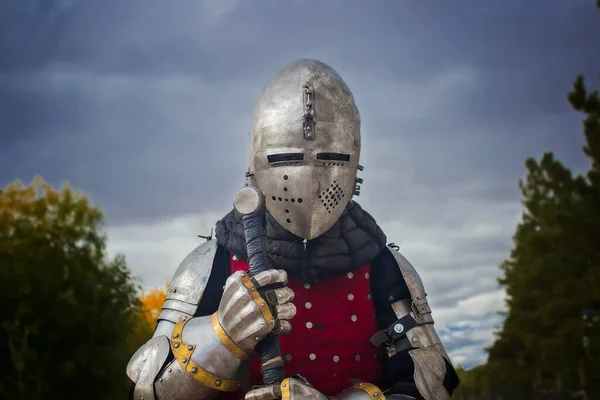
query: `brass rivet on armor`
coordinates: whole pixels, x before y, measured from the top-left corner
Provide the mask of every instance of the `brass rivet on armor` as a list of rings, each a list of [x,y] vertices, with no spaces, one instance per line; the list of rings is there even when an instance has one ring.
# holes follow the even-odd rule
[[[370,294],[367,295],[368,300],[371,300],[372,299],[372,295]]]
[[[368,273],[369,272],[365,273],[365,278],[368,279],[370,278],[370,274]]]
[[[312,353],[309,355],[310,360],[315,360],[316,358],[316,354]]]
[[[348,296],[348,300],[352,301],[354,299],[354,295],[353,294],[349,294]]]
[[[187,358],[183,358],[182,361],[184,363],[188,362],[187,361]]]
[[[260,304],[261,307],[265,307],[265,303],[264,302]]]
[[[251,291],[255,291],[256,289],[257,288],[253,287],[252,286]]]
[[[245,277],[246,275],[247,274],[243,273],[242,272],[241,277]]]
[[[173,291],[171,292],[176,293],[177,290],[175,288],[171,290]]]
[[[257,341],[258,341],[261,339],[258,337],[253,338]]]
[[[179,343],[175,343],[174,346],[175,348],[179,348]]]
[[[310,302],[306,302],[305,304],[305,308],[308,309],[312,308],[312,304]]]
[[[170,374],[172,372],[172,368],[169,368],[168,371]]]
[[[197,373],[198,369],[195,367],[194,367],[191,369],[192,373]]]
[[[339,362],[340,357],[336,355],[333,357],[333,361],[337,363],[338,362]]]
[[[347,275],[348,278],[351,279],[353,278],[354,274],[351,272],[350,271]]]
[[[379,392],[375,392],[374,395],[376,397],[380,396],[379,395]]]
[[[362,381],[359,385],[359,386],[363,386],[364,384]]]
[[[270,321],[271,324],[274,324],[275,322],[274,318],[273,320],[272,318]]]
[[[286,387],[287,386],[284,382],[282,385],[282,387]]]
[[[356,355],[355,357],[355,361],[360,361],[361,358],[360,355]]]
[[[290,354],[289,354],[285,355],[285,357],[286,361],[290,361],[292,359],[292,355]]]
[[[307,328],[310,329],[314,326],[313,325],[312,322],[307,322],[306,325]]]
[[[352,321],[355,322],[357,321],[357,317],[356,315],[352,315],[351,318]]]
[[[179,334],[174,334],[173,336],[174,338],[178,338],[179,336]]]
[[[238,259],[236,255],[233,255],[232,259],[235,261],[239,260]]]
[[[188,345],[188,350],[193,350],[193,346],[192,345]]]
[[[304,286],[305,289],[308,289],[312,286],[308,283],[305,283]]]
[[[215,382],[216,386],[220,386],[221,384],[221,380],[218,380]]]
[[[159,378],[159,382],[162,382],[163,380],[163,378]]]

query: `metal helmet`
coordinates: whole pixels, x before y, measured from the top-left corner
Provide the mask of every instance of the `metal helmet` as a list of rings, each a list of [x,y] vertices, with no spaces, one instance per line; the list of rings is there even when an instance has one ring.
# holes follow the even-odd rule
[[[360,144],[360,116],[350,89],[334,69],[318,60],[299,60],[285,67],[269,81],[259,97],[254,112],[251,134],[250,163],[249,172],[253,173],[258,187],[265,195],[267,209],[277,222],[290,232],[308,240],[318,237],[332,227],[340,217],[357,188],[357,169],[363,169],[359,166]]]

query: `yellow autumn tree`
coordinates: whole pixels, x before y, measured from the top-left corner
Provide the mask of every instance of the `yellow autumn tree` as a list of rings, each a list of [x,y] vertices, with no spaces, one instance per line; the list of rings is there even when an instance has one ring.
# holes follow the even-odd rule
[[[164,288],[155,287],[151,289],[148,293],[141,293],[140,300],[142,304],[142,318],[149,324],[154,328],[156,324],[159,315],[166,298],[166,295],[169,283],[167,281]]]
[[[168,281],[163,289],[156,287],[152,288],[147,292],[143,291],[139,294],[138,299],[140,304],[136,318],[136,322],[128,338],[128,348],[131,355],[152,337],[153,332],[156,326],[157,320],[165,300],[168,287]]]

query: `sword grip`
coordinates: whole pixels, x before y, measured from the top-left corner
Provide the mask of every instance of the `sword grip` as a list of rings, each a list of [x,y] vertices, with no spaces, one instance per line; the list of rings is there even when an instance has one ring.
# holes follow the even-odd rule
[[[247,257],[250,275],[255,275],[270,268],[269,262],[267,257],[265,239],[266,235],[264,225],[264,212],[255,212],[242,216],[246,241]],[[264,385],[269,385],[279,383],[285,379],[285,375],[278,337],[271,333],[257,344],[256,349],[261,359]]]

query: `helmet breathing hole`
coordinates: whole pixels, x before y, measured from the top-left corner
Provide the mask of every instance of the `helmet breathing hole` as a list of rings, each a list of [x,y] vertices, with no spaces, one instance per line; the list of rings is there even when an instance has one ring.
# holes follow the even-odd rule
[[[285,211],[286,215],[287,214],[290,212],[287,208]]]
[[[291,220],[290,219],[286,219],[287,224],[288,223],[291,223]]]

